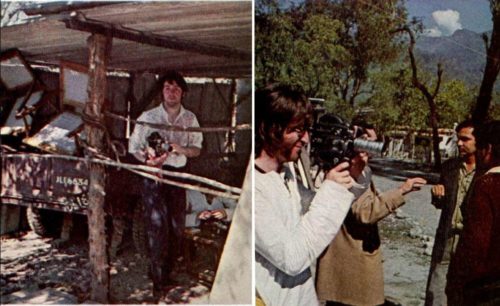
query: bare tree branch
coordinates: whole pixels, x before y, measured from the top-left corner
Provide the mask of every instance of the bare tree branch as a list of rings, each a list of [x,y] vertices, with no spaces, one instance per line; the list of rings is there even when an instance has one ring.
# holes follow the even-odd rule
[[[438,64],[438,70],[437,74],[438,78],[434,93],[432,95],[424,84],[420,82],[418,76],[418,72],[415,57],[413,52],[415,44],[415,37],[413,31],[406,25],[399,31],[404,31],[409,34],[410,40],[408,51],[409,55],[412,69],[412,83],[416,88],[420,90],[426,99],[429,107],[430,113],[430,120],[432,131],[432,136],[434,159],[435,162],[434,165],[436,169],[441,169],[441,158],[439,148],[439,138],[438,129],[437,110],[436,105],[434,99],[438,94],[441,82],[441,78],[443,71],[441,65],[442,64]]]
[[[443,72],[442,65],[443,64],[439,63],[437,65],[438,68],[437,73],[437,81],[435,89],[433,95],[432,94],[433,99],[435,99],[439,91],[442,79],[442,74]]]

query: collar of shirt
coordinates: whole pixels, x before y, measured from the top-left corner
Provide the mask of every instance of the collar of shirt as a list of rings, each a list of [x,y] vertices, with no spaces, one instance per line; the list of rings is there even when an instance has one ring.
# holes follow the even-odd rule
[[[175,125],[176,122],[183,116],[186,111],[182,104],[180,106],[180,111],[178,115],[174,121],[175,122],[170,122],[168,114],[162,102],[161,106],[162,112],[166,119],[167,124],[171,125]]]
[[[467,171],[467,167],[465,161],[463,164],[462,162],[460,169],[462,173],[462,175],[467,176],[471,175],[471,174],[473,175],[476,169],[476,165],[475,164],[470,172]]]

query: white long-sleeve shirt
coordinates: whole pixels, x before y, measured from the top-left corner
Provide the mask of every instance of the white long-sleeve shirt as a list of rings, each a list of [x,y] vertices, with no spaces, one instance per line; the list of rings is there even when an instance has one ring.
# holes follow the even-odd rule
[[[282,174],[272,171],[267,173],[255,172],[255,237],[256,259],[255,271],[257,292],[268,306],[283,305],[317,305],[318,301],[310,268],[317,258],[331,241],[340,228],[353,200],[354,196],[344,187],[330,180],[325,181],[318,190],[307,212],[301,216],[300,198],[297,188],[296,179],[290,171],[285,166],[287,185]]]

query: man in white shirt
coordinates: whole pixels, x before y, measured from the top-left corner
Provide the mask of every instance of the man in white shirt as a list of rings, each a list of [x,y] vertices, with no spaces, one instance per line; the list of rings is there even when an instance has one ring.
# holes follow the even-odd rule
[[[181,101],[188,89],[184,78],[177,71],[170,71],[160,78],[159,82],[162,86],[162,103],[158,106],[141,114],[129,141],[129,152],[140,162],[150,166],[172,171],[185,172],[188,158],[199,156],[201,150],[203,138],[202,133],[198,132],[175,131],[155,128],[142,122],[172,126],[191,127],[200,127],[196,116],[182,106]],[[147,245],[151,263],[150,274],[153,281],[153,293],[155,297],[159,297],[164,284],[169,281],[169,275],[182,248],[183,234],[185,226],[186,194],[185,189],[170,185],[165,185],[149,179],[145,179],[142,188]],[[148,139],[153,133],[157,133],[166,144],[162,150],[156,150],[148,145]]]
[[[255,100],[255,143],[256,149],[255,170],[255,238],[256,262],[255,266],[256,288],[258,296],[267,306],[282,305],[318,305],[311,269],[317,258],[331,241],[340,228],[354,198],[353,194],[347,190],[352,187],[353,181],[347,169],[349,165],[345,162],[338,165],[325,175],[325,180],[317,192],[307,212],[301,214],[301,205],[294,172],[287,166],[287,162],[296,161],[301,151],[309,141],[308,129],[311,123],[312,107],[309,101],[300,91],[284,86],[276,85],[257,90]]]

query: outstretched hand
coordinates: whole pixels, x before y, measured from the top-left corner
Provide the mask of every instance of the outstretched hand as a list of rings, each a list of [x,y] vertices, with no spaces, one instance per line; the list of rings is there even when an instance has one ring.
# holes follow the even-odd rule
[[[410,192],[420,190],[422,186],[426,184],[427,182],[426,180],[420,177],[416,177],[414,178],[410,178],[406,180],[406,182],[399,187],[404,195]]]

